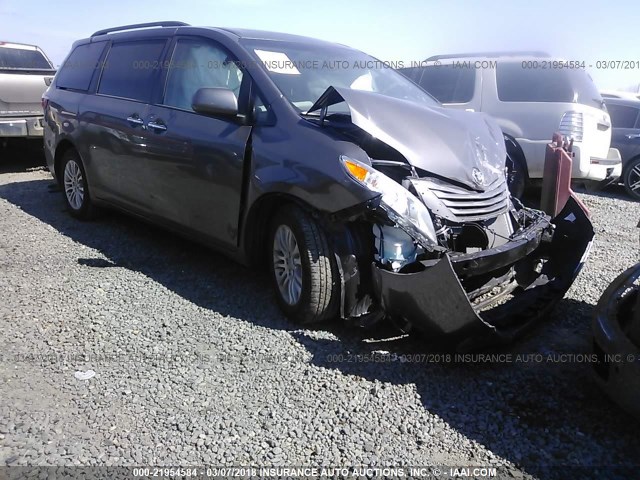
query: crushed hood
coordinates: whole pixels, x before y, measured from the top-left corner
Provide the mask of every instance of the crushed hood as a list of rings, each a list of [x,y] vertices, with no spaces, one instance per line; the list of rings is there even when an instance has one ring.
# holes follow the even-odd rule
[[[472,188],[482,190],[504,176],[506,153],[503,134],[493,119],[484,114],[423,105],[372,92],[343,88],[329,87],[308,111],[310,113],[344,101],[349,109],[352,123],[399,152],[412,165],[437,175],[466,184]]]

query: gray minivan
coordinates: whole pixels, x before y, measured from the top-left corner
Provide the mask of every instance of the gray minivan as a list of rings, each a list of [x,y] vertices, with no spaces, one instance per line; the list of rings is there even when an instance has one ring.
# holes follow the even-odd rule
[[[374,58],[344,46],[298,36],[257,31],[191,27],[176,21],[106,29],[76,43],[43,99],[45,107],[45,149],[49,168],[63,189],[69,212],[80,219],[92,218],[100,206],[116,208],[157,223],[210,246],[246,264],[268,265],[278,303],[287,316],[305,324],[339,317],[364,326],[391,317],[406,330],[412,326],[425,333],[450,336],[456,341],[512,338],[545,313],[565,293],[581,266],[594,232],[584,209],[572,196],[556,219],[511,200],[505,178],[505,146],[499,126],[485,114],[448,110],[406,78]]]

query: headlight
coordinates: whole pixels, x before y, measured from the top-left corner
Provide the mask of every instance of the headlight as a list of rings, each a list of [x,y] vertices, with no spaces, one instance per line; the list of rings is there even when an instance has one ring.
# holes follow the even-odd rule
[[[426,248],[437,245],[437,238],[429,211],[424,204],[404,187],[367,164],[343,155],[340,159],[349,174],[360,183],[375,192],[382,193],[381,206],[387,213],[390,220],[396,223]]]

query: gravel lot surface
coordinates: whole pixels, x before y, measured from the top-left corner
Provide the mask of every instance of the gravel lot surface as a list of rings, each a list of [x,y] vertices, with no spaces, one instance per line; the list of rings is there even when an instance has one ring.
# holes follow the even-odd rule
[[[593,307],[610,280],[637,261],[639,204],[628,200],[621,189],[581,197],[593,214],[597,235],[589,261],[571,290],[545,324],[523,341],[496,353],[542,354],[545,361],[498,363],[438,361],[437,352],[412,338],[398,338],[390,327],[367,331],[333,325],[315,331],[298,329],[283,318],[274,302],[265,274],[248,270],[202,247],[114,212],[88,224],[72,219],[64,210],[62,194],[49,192],[51,177],[36,158],[26,162],[22,154],[3,154],[0,168],[0,465],[404,465],[502,465],[511,475],[566,479],[567,466],[601,466],[604,479],[610,465],[640,466],[639,423],[609,402],[592,383],[590,366],[579,357],[590,352],[590,324]],[[435,355],[419,363],[408,361],[360,362],[350,356],[377,351]],[[95,371],[89,380],[76,379],[75,372]]]

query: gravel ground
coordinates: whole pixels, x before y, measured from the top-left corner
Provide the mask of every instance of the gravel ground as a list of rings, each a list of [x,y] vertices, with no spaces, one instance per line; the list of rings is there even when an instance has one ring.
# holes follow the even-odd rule
[[[618,273],[637,261],[639,204],[629,201],[619,188],[603,194],[581,196],[593,214],[597,235],[591,255],[578,280],[544,325],[525,339],[497,353],[576,355],[571,359],[501,363],[439,361],[437,354],[412,338],[398,337],[389,327],[366,331],[334,325],[316,331],[296,329],[277,310],[265,274],[249,271],[206,249],[114,212],[87,224],[66,215],[61,194],[49,192],[50,176],[33,158],[29,164],[19,155],[5,155],[0,169],[0,465],[422,465],[499,465],[510,475],[540,478],[565,478],[568,466],[599,466],[604,479],[611,465],[640,466],[639,423],[616,408],[591,382],[590,368],[578,355],[590,353],[590,320],[597,298]],[[353,361],[351,356],[379,351],[434,355],[420,362],[402,361],[371,362]],[[74,373],[95,370],[94,378],[78,381]]]

